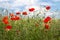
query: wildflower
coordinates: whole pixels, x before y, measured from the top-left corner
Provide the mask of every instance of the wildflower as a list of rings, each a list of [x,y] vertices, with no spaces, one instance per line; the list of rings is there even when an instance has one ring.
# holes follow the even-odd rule
[[[15,18],[15,20],[19,20],[20,18],[20,17],[16,15]]]
[[[12,29],[12,26],[10,25],[8,25],[4,28],[8,31]]]
[[[34,8],[30,8],[29,11],[32,12],[36,9]]]
[[[51,20],[51,17],[47,16],[49,17],[47,17],[44,19],[44,23],[46,23]]]
[[[48,11],[51,7],[50,6],[46,6],[46,8]]]
[[[10,18],[12,20],[16,20],[16,17],[14,16]]]
[[[20,12],[16,12],[16,15],[22,14]]]
[[[16,18],[12,17],[9,19],[13,20]]]
[[[49,29],[50,28],[48,24],[45,24],[45,29]]]
[[[27,15],[27,12],[24,12],[21,14],[26,15]]]
[[[4,24],[9,24],[8,20],[6,19],[4,19],[2,20]]]
[[[15,19],[15,15],[10,18],[12,20],[14,20]]]
[[[8,20],[8,16],[5,16],[2,20],[3,23],[5,24],[9,24]]]
[[[12,17],[11,16],[11,20],[18,20],[22,19],[18,16],[16,15]]]
[[[13,16],[15,15],[12,13],[10,13],[11,18]]]

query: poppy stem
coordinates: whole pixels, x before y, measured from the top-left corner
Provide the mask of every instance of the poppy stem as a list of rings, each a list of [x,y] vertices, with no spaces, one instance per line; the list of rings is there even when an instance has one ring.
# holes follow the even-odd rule
[[[29,15],[28,17],[28,23],[29,21]]]

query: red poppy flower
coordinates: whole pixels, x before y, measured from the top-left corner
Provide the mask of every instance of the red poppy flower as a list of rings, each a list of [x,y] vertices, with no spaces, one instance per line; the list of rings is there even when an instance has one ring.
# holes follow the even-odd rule
[[[5,24],[9,24],[8,20],[8,16],[5,16],[2,20],[3,23]]]
[[[9,19],[14,20],[15,20],[15,16],[14,16]]]
[[[19,20],[20,18],[20,17],[16,15],[15,18],[15,20]]]
[[[30,8],[29,11],[32,12],[36,9],[34,8]]]
[[[44,19],[44,23],[46,23],[51,20],[51,17],[47,16],[49,17],[47,17]]]
[[[12,17],[9,19],[13,20],[16,19]]]
[[[45,29],[49,29],[50,28],[48,24],[45,24]]]
[[[13,16],[15,15],[12,13],[10,13],[11,18]]]
[[[13,28],[12,27],[11,25],[10,25],[8,25],[4,28],[8,31]]]
[[[46,8],[48,11],[51,7],[50,6],[46,6]]]
[[[11,20],[20,20],[21,18],[20,17],[16,15],[16,16],[11,17]]]
[[[3,23],[5,24],[9,24],[8,20],[7,19],[3,19]]]
[[[16,15],[22,14],[20,12],[16,12]]]
[[[26,15],[27,15],[27,12],[24,12],[21,14]]]

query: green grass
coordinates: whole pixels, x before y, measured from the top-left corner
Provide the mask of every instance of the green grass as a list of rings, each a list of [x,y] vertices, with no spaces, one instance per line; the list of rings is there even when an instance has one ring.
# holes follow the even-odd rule
[[[43,20],[38,18],[39,19],[32,19],[26,20],[28,19],[24,19],[17,21],[13,21],[9,20],[10,24],[11,26],[12,24],[12,29],[10,31],[6,31],[4,28],[6,25],[3,23],[2,22],[0,19],[0,40],[60,40],[60,20],[52,20],[51,23],[47,23],[50,25],[50,29],[46,30],[44,27],[44,25]],[[38,24],[38,26],[35,25]]]

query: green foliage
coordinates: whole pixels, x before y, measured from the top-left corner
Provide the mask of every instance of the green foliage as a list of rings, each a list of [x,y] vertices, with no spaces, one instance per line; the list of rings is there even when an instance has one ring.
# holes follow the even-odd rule
[[[52,20],[51,23],[47,23],[50,25],[50,29],[46,29],[44,28],[44,24],[42,19],[30,19],[26,20],[28,19],[22,19],[24,20],[13,21],[9,20],[10,24],[11,26],[12,24],[12,29],[10,31],[6,31],[4,28],[6,25],[2,23],[1,19],[0,22],[0,40],[60,40],[60,21],[59,20],[55,21],[57,20]],[[34,24],[36,24],[37,22],[38,26]]]

